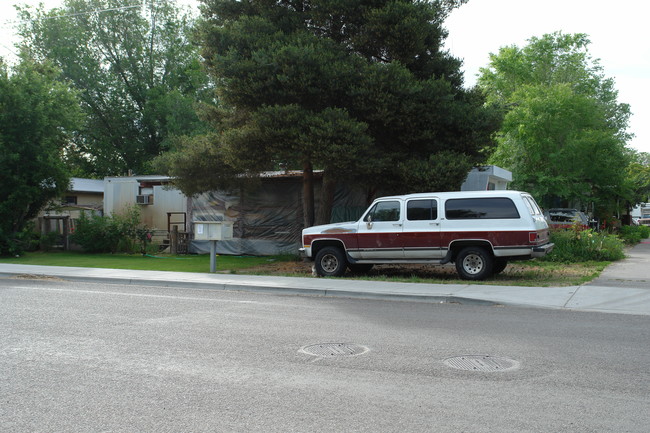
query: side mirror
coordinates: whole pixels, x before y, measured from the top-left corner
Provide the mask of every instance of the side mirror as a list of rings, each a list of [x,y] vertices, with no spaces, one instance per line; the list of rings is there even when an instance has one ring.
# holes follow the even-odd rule
[[[369,214],[366,220],[367,229],[372,229],[373,225],[372,218]]]

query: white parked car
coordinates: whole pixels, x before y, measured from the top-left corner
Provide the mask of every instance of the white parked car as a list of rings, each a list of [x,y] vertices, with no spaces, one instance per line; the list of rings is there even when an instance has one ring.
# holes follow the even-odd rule
[[[544,256],[552,250],[554,245],[549,242],[549,230],[543,214],[533,197],[527,193],[515,191],[478,191],[426,193],[386,197],[375,200],[358,221],[317,226],[304,229],[302,233],[303,246],[300,253],[314,261],[316,273],[321,276],[342,276],[348,267],[354,270],[368,270],[375,264],[423,263],[440,264],[454,262],[461,279],[480,280],[504,270],[509,260],[520,260]]]

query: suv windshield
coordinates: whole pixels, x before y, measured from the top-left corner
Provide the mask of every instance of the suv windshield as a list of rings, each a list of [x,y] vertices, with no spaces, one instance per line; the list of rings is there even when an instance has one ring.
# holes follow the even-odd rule
[[[387,201],[383,202],[376,203],[364,218],[364,221],[380,222],[385,221],[400,221],[400,201]]]

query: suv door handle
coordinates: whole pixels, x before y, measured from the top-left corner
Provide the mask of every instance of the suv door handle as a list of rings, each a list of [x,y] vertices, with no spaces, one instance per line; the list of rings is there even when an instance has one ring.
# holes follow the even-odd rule
[[[402,227],[402,224],[400,223],[395,223],[397,224],[393,224],[393,226],[398,227]]]

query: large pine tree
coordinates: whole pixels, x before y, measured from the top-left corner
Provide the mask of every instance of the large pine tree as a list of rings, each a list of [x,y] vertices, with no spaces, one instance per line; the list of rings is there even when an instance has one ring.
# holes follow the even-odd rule
[[[259,0],[203,0],[202,19],[198,34],[206,66],[218,88],[217,104],[204,113],[216,130],[212,136],[188,141],[182,151],[167,157],[167,166],[185,192],[191,194],[230,185],[234,173],[251,175],[281,165],[303,170],[305,225],[312,225],[315,219],[312,181],[314,169],[324,169],[323,207],[317,222],[328,222],[332,190],[337,181],[355,182],[373,191],[380,187],[387,192],[458,189],[471,166],[482,159],[481,151],[490,145],[490,135],[498,125],[494,114],[484,107],[484,100],[477,91],[464,89],[459,61],[441,48],[446,32],[441,24],[451,9],[464,1],[368,0],[295,0],[281,1]]]

